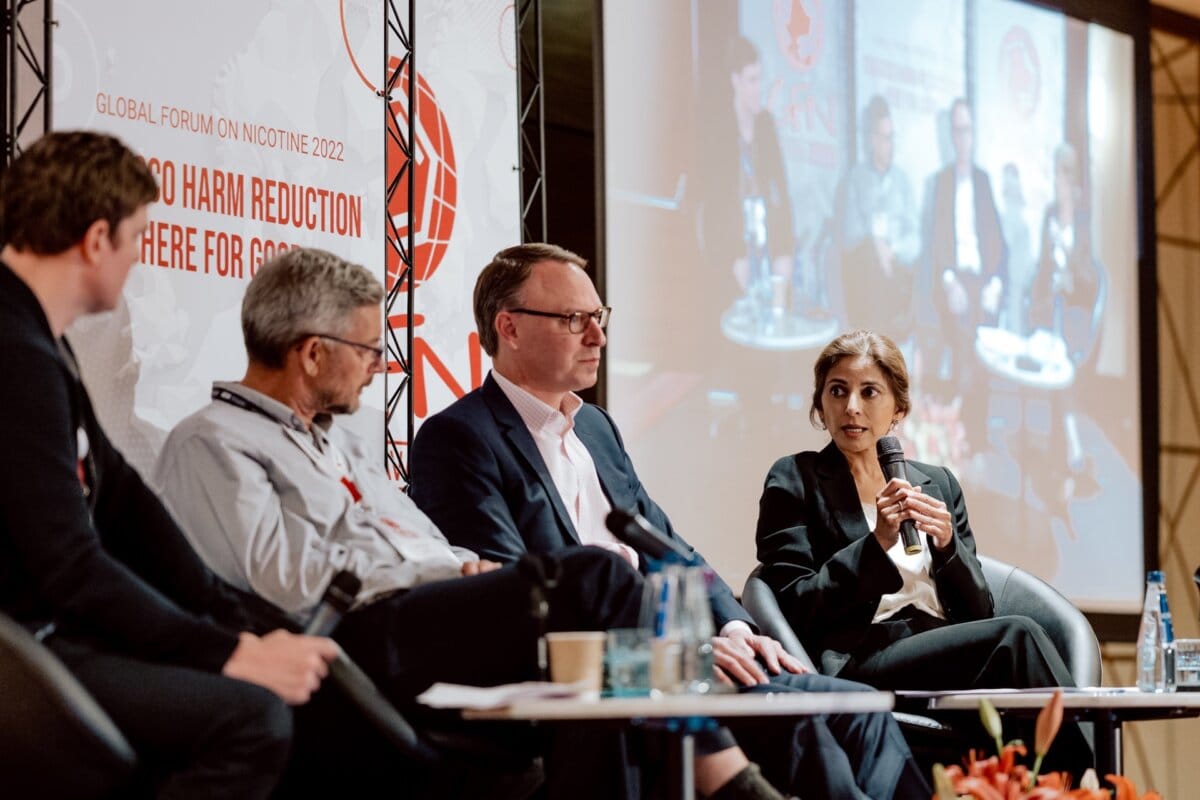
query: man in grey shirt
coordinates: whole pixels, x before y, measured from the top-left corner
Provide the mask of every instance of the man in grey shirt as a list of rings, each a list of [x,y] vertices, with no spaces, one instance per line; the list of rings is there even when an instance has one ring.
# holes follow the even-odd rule
[[[308,414],[272,397],[261,378],[262,366],[252,363],[245,381],[214,383],[212,403],[184,420],[170,435],[156,466],[156,482],[187,531],[187,536],[215,570],[239,588],[261,595],[302,622],[308,618],[335,572],[346,568],[361,578],[360,606],[402,589],[495,568],[465,548],[450,546],[435,525],[389,481],[377,459],[370,456],[364,441],[324,413]],[[373,374],[381,358],[372,344],[360,354],[350,350]],[[357,394],[347,398],[347,411],[357,404]]]
[[[636,626],[644,587],[641,577],[620,555],[589,547],[502,567],[464,548],[454,547],[370,457],[363,441],[334,422],[334,416],[358,409],[360,393],[385,366],[381,336],[383,287],[367,270],[324,251],[297,248],[262,265],[249,285],[241,311],[249,365],[241,382],[214,384],[212,403],[181,422],[167,439],[155,469],[155,482],[197,551],[214,571],[237,587],[259,594],[299,620],[307,618],[337,571],[349,568],[364,581],[356,606],[334,635],[395,702],[407,703],[435,681],[490,685],[536,678],[536,639],[540,630],[585,630]],[[696,762],[697,784],[712,796],[779,798],[729,738]],[[540,622],[531,613],[531,594],[540,582],[549,599],[549,615]],[[572,770],[585,758],[602,760],[603,752],[572,753]],[[617,764],[600,764],[611,773]]]

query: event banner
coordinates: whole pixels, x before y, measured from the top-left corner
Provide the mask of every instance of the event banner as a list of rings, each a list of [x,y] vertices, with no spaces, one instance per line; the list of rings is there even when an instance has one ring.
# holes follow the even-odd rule
[[[220,0],[204,4],[127,0],[120,16],[100,4],[59,0],[54,59],[54,122],[56,129],[91,128],[115,133],[142,155],[160,182],[160,196],[119,309],[81,322],[69,333],[100,416],[131,462],[146,473],[167,433],[179,420],[207,402],[212,380],[240,378],[246,365],[238,318],[242,293],[259,265],[278,251],[295,246],[319,246],[366,266],[384,279],[388,272],[387,213],[403,233],[411,221],[418,246],[418,331],[426,357],[416,359],[414,389],[429,396],[422,409],[429,414],[478,381],[481,366],[470,350],[472,323],[467,296],[452,293],[468,286],[490,254],[514,238],[519,230],[519,200],[515,174],[516,126],[511,10],[505,39],[503,3],[474,3],[470,10],[447,11],[433,2],[418,3],[418,108],[415,210],[385,206],[385,131],[383,5],[364,0],[272,2]],[[363,394],[363,408],[349,422],[384,454],[384,382],[381,376]],[[436,365],[436,380],[423,380],[432,365]]]

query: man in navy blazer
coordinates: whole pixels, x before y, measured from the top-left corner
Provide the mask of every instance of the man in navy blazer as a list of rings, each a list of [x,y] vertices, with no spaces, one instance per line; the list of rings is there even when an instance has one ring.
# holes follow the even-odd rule
[[[644,570],[645,556],[615,539],[603,524],[610,508],[634,510],[690,550],[640,482],[613,421],[604,410],[584,402],[574,393],[596,383],[610,309],[603,306],[579,256],[550,244],[526,244],[502,250],[481,274],[475,288],[474,307],[482,348],[493,358],[493,370],[482,385],[424,423],[411,447],[412,497],[452,542],[504,563],[525,554],[589,545],[616,551]],[[776,785],[810,797],[927,797],[930,792],[892,718],[885,715],[833,715],[788,722],[789,736],[772,726],[735,730],[745,752],[763,765],[763,772]],[[854,691],[864,686],[809,673],[774,640],[757,634],[752,620],[719,576],[713,584],[714,652],[720,678],[745,688],[776,691]]]
[[[427,515],[436,510],[436,523],[458,545],[475,550],[481,557],[507,564],[527,552],[547,552],[584,543],[523,420],[493,374],[488,376],[480,389],[469,394],[443,412],[425,422],[412,448],[413,479],[410,493]],[[635,511],[690,551],[695,552],[675,531],[663,510],[650,498],[637,477],[615,423],[604,409],[584,403],[575,416],[573,429],[594,461],[596,472],[612,507]],[[719,631],[734,619],[754,624],[727,584],[718,575],[712,589],[714,624]],[[469,466],[472,475],[466,488],[461,483],[474,455],[486,460],[489,470],[481,465]],[[453,479],[441,477],[454,470]]]

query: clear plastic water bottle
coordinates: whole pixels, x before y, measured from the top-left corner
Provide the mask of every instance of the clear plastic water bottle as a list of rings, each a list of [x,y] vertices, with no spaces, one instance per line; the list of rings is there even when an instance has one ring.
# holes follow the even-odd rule
[[[653,693],[666,694],[676,693],[680,679],[679,670],[681,659],[681,643],[677,635],[678,626],[675,614],[679,572],[678,568],[653,563],[646,584],[643,607],[643,618],[649,616],[653,637],[651,645],[650,685]]]
[[[646,603],[652,607],[654,637],[651,644],[651,688],[666,694],[706,694],[714,689],[714,657],[712,645],[714,626],[708,591],[710,576],[704,568],[667,565],[649,575]]]
[[[684,572],[681,582],[681,638],[683,643],[681,672],[683,692],[693,694],[708,694],[714,687],[714,655],[712,641],[715,631],[709,596],[709,586],[713,578],[712,571],[702,567],[689,567]]]
[[[1165,584],[1160,584],[1159,601],[1159,647],[1161,655],[1159,673],[1156,677],[1156,691],[1171,693],[1176,690],[1176,681],[1175,658],[1176,652],[1171,613],[1169,608]]]
[[[1142,615],[1139,627],[1136,656],[1138,689],[1144,692],[1152,692],[1156,689],[1159,655],[1160,602],[1159,597],[1160,589],[1163,583],[1163,575],[1161,571],[1148,572]]]
[[[1162,571],[1155,570],[1148,572],[1145,597],[1137,644],[1137,685],[1140,690],[1146,692],[1174,691],[1174,640]]]

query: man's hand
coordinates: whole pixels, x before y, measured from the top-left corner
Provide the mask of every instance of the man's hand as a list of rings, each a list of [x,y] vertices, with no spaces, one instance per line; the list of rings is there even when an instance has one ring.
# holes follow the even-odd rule
[[[461,576],[472,576],[481,574],[495,570],[501,567],[501,564],[488,560],[481,559],[477,561],[470,561],[462,563],[461,572]]]
[[[768,637],[741,630],[733,630],[726,636],[713,637],[715,672],[718,679],[727,684],[737,683],[746,686],[769,683],[769,676],[758,663],[757,658],[761,658],[770,674],[779,674],[784,671],[799,674],[807,673],[808,669],[798,660],[786,652],[778,641]]]
[[[306,703],[328,672],[328,665],[339,653],[338,644],[327,638],[293,634],[284,630],[275,630],[260,638],[248,632],[240,633],[239,643],[222,669],[222,675],[242,680],[267,688],[291,705],[300,705]]]

